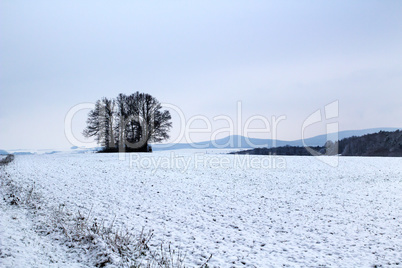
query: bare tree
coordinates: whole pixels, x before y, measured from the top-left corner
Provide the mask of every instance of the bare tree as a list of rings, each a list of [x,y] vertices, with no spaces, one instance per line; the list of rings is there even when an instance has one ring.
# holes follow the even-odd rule
[[[125,146],[126,136],[127,131],[126,130],[126,121],[128,117],[127,100],[127,96],[123,94],[119,94],[116,100],[116,106],[117,104],[116,113],[117,124],[116,127],[116,137],[118,144],[119,149],[120,151],[124,150]]]
[[[136,119],[137,123],[137,130],[136,134],[138,138],[137,144],[141,146],[148,146],[148,142],[160,142],[169,138],[168,132],[172,126],[170,112],[166,110],[162,111],[162,106],[158,100],[149,94],[136,92],[132,95],[136,104],[136,111],[137,115]]]
[[[107,149],[115,147],[115,141],[114,130],[113,123],[114,125],[115,105],[115,100],[109,99],[104,97],[100,100],[96,101],[94,109],[89,112],[87,122],[87,126],[83,133],[84,137],[95,137],[96,141]]]

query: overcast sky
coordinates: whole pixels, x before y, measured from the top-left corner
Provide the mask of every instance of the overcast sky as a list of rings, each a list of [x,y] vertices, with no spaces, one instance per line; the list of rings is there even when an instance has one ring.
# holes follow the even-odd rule
[[[195,115],[203,115],[211,120],[215,116],[226,115],[236,121],[238,101],[242,101],[242,124],[253,115],[261,115],[271,120],[272,116],[287,116],[278,126],[277,139],[292,140],[301,138],[301,126],[309,115],[333,101],[339,101],[339,117],[330,122],[339,122],[339,130],[359,129],[379,127],[402,127],[402,1],[160,1],[0,1],[0,149],[37,148],[67,148],[72,146],[65,136],[64,120],[69,110],[77,104],[96,101],[102,97],[115,97],[119,93],[148,92],[162,102],[172,104],[180,108],[187,120]],[[73,132],[78,135],[85,126],[85,119],[88,109],[77,113],[73,121]],[[309,128],[308,136],[325,133],[325,121]],[[174,113],[172,137],[177,137],[181,123]],[[213,130],[228,126],[223,122],[211,121]],[[269,138],[272,133],[259,133],[252,136]],[[202,122],[194,122],[194,127],[202,127]]]

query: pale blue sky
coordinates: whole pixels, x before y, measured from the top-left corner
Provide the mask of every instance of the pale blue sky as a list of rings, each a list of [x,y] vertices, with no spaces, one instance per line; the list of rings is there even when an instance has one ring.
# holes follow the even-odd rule
[[[104,96],[114,97],[120,92],[128,94],[137,91],[148,92],[161,101],[174,104],[181,108],[187,118],[196,115],[203,115],[211,119],[218,115],[228,115],[235,120],[237,101],[242,101],[244,119],[257,114],[267,117],[285,115],[287,119],[279,125],[278,138],[286,140],[299,139],[303,121],[316,110],[335,100],[339,100],[339,125],[341,130],[380,127],[402,127],[402,1],[137,1],[8,1],[0,0],[0,149],[35,148],[59,148],[71,146],[64,134],[64,118],[71,107],[82,102],[93,102]],[[85,125],[86,110],[74,119],[74,132],[79,133]],[[321,134],[325,130],[324,123],[311,128],[309,135]],[[174,116],[172,137],[178,133],[178,117]],[[213,123],[213,130],[223,126]]]

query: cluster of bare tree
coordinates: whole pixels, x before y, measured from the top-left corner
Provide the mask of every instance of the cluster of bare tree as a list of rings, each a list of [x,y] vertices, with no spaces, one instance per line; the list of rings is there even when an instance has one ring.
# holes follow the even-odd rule
[[[95,108],[88,113],[87,126],[83,133],[87,137],[95,137],[96,141],[104,147],[104,151],[108,152],[121,151],[149,151],[148,142],[159,142],[169,138],[168,132],[172,125],[169,111],[163,110],[160,102],[149,94],[136,92],[130,95],[119,94],[116,99],[109,99],[105,97],[95,103]]]

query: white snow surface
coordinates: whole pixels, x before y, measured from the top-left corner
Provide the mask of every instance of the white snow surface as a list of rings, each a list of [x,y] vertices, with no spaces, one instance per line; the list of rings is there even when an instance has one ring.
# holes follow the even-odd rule
[[[15,160],[5,168],[12,178],[23,187],[28,187],[35,182],[35,190],[50,204],[56,206],[63,204],[72,211],[91,211],[95,216],[110,222],[116,217],[115,226],[138,233],[144,228],[155,233],[150,245],[157,247],[162,242],[171,244],[186,256],[186,265],[193,266],[200,265],[212,254],[208,266],[213,267],[274,267],[283,266],[298,267],[302,266],[371,267],[375,265],[393,266],[402,265],[402,158],[387,158],[339,157],[339,167],[330,167],[313,157],[281,157],[198,154],[177,152],[155,152],[151,154],[129,154],[123,159],[117,154],[65,154],[16,156]],[[2,203],[0,233],[1,264],[12,266],[16,259],[25,266],[45,267],[38,258],[52,242],[41,241],[41,237],[30,231],[30,222],[23,213],[8,207]],[[68,256],[62,256],[62,246],[50,257],[62,259],[55,262],[77,264]],[[21,229],[25,230],[24,242],[14,242],[21,238]],[[4,253],[14,252],[12,258]],[[262,167],[257,164],[265,161]]]
[[[7,206],[3,199],[0,202],[0,267],[11,267],[15,268],[36,267],[86,267],[76,262],[73,255],[70,259],[71,254],[66,254],[67,249],[54,240],[49,237],[39,235],[35,230],[35,227],[30,217],[23,209],[12,206]]]

